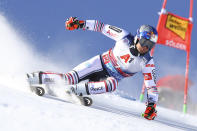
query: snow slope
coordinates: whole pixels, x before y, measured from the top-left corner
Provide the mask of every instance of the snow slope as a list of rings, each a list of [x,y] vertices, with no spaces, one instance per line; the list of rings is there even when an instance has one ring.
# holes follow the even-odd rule
[[[142,118],[139,113],[143,111],[143,105],[137,102],[130,101],[113,95],[104,95],[101,97],[94,98],[95,102],[92,108],[74,104],[64,101],[60,99],[41,97],[35,95],[28,92],[22,92],[18,90],[4,86],[0,86],[0,116],[1,130],[5,131],[9,131],[13,130],[18,131],[54,131],[54,130],[63,131],[67,130],[72,131],[86,130],[87,131],[108,131],[110,130],[117,131],[156,130],[192,130],[194,127],[187,125],[187,127],[176,126],[176,122],[173,126],[168,123],[162,122],[159,119],[154,121],[149,121]],[[194,125],[197,120],[191,117],[187,116],[181,116],[182,120],[186,118],[194,119],[193,123]],[[170,111],[158,109],[160,113],[165,113],[169,114]],[[171,117],[176,117],[177,113],[173,112]],[[177,120],[178,122],[177,118],[173,118]],[[195,129],[197,130],[197,126]]]
[[[53,70],[57,71],[62,69],[60,65],[54,64],[49,60],[45,58],[33,49],[27,41],[25,40],[10,26],[5,17],[0,14],[0,41],[1,45],[0,52],[0,98],[0,131],[7,131],[52,131],[56,130],[61,131],[67,130],[72,131],[86,130],[87,131],[107,131],[111,130],[116,131],[157,130],[197,130],[196,124],[197,122],[197,118],[187,115],[183,115],[180,113],[158,107],[158,116],[156,120],[152,121],[146,120],[139,115],[145,110],[145,105],[136,101],[132,101],[118,96],[114,94],[109,94],[93,96],[94,103],[92,107],[86,107],[68,102],[63,99],[45,96],[46,97],[40,97],[33,94],[28,90],[25,76],[26,72],[30,72],[38,70]]]

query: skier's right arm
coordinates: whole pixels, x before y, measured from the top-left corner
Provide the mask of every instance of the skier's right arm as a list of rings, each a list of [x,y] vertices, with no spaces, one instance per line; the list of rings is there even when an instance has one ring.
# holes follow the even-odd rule
[[[100,32],[105,35],[114,40],[117,41],[121,39],[130,33],[128,33],[128,32],[123,29],[121,29],[117,27],[111,25],[105,24],[97,20],[89,20],[83,21],[79,20],[78,21],[76,17],[70,17],[66,22],[66,29],[71,30],[72,30],[76,29],[81,28],[85,30],[89,30],[93,31]]]

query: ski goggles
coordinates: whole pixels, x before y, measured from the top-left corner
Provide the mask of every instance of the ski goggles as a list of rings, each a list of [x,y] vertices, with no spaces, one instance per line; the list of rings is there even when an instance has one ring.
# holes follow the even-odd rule
[[[139,41],[139,42],[142,47],[147,47],[150,51],[154,46],[155,44],[156,43],[142,37],[141,38]]]

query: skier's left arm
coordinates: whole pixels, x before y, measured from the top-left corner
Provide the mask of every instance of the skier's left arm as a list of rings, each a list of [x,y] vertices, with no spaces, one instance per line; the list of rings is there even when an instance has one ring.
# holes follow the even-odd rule
[[[98,32],[100,32],[106,36],[116,41],[120,40],[129,34],[130,33],[125,30],[111,25],[105,24],[104,23],[97,20],[88,20],[82,21],[84,20],[79,20],[75,17],[70,17],[66,22],[66,29],[71,30],[79,29],[80,28],[84,30],[88,30]]]
[[[145,66],[143,70],[142,70],[144,77],[144,83],[147,90],[147,105],[144,115],[145,118],[149,120],[153,120],[157,114],[156,112],[157,112],[155,108],[156,108],[156,103],[158,100],[158,91],[156,85],[156,80],[155,67],[153,59],[151,59]]]

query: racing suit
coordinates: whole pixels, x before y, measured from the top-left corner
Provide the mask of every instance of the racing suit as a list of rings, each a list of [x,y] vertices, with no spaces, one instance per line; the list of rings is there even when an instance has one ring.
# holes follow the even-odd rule
[[[116,41],[115,46],[107,51],[88,60],[82,63],[77,66],[71,71],[65,74],[65,79],[68,85],[77,85],[77,91],[81,93],[86,95],[93,94],[97,94],[114,91],[117,87],[120,80],[126,77],[132,76],[138,72],[142,72],[144,76],[144,82],[147,89],[147,99],[149,103],[154,103],[158,101],[158,93],[156,85],[155,71],[155,67],[153,59],[150,55],[150,52],[144,54],[140,54],[136,48],[134,41],[134,36],[125,30],[111,25],[105,24],[97,20],[86,20],[82,29],[91,31],[100,32],[106,36]],[[80,84],[79,82],[87,79],[91,80],[84,84]],[[47,72],[43,77],[44,82],[44,78],[51,77],[49,73],[46,77]]]

